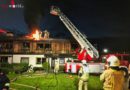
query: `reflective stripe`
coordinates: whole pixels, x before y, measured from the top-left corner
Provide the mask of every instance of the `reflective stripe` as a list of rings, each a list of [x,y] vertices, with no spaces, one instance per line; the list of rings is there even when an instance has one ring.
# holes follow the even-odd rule
[[[71,72],[74,73],[76,73],[76,64],[72,64]]]
[[[82,76],[81,75],[80,80],[87,81],[89,80],[88,67],[86,66],[82,66],[79,71],[80,74],[81,72]]]
[[[10,84],[8,83],[6,83],[5,86],[10,86]]]
[[[67,72],[69,72],[69,71],[70,67],[69,69],[70,65],[71,64],[67,63]]]

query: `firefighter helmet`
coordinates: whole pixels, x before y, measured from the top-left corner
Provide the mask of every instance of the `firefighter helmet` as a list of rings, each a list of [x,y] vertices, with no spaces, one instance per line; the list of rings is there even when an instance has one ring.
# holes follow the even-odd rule
[[[82,64],[86,64],[86,60],[82,60],[82,62],[81,60]]]
[[[115,67],[120,65],[119,59],[115,56],[113,55],[109,57],[108,56],[107,61],[111,64],[109,65]]]

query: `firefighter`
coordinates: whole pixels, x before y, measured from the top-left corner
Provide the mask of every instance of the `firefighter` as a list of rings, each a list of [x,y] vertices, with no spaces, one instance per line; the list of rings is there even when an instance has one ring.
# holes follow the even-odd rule
[[[9,84],[10,82],[10,81],[6,75],[0,70],[0,90],[8,90],[9,89],[9,85],[11,84]]]
[[[84,86],[84,90],[88,90],[88,86],[87,86],[89,78],[89,69],[87,65],[86,64],[86,60],[82,60],[82,66],[80,67],[78,75],[79,79],[79,83],[78,90],[82,90],[82,86]]]
[[[123,90],[128,90],[128,82],[129,84],[128,80],[129,82],[129,77],[128,70],[124,67],[120,67],[120,70],[124,71],[124,79]]]
[[[124,73],[119,67],[120,63],[118,58],[115,56],[110,56],[110,58],[109,56],[107,60],[109,68],[109,69],[104,71],[102,75],[101,73],[100,79],[103,83],[104,81],[104,88],[103,86],[104,90],[123,90],[124,77]]]
[[[58,73],[59,69],[59,64],[58,60],[55,60],[54,72],[57,73]]]
[[[44,32],[44,38],[49,38],[50,33],[46,30]]]

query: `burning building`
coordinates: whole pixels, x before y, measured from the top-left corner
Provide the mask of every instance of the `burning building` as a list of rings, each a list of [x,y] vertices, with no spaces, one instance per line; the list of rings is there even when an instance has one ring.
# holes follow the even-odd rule
[[[56,59],[62,66],[68,60],[70,60],[76,57],[75,53],[75,49],[76,49],[78,45],[77,44],[76,41],[68,39],[61,39],[49,38],[49,32],[45,31],[43,33],[44,33],[44,37],[41,37],[41,33],[42,34],[38,29],[39,28],[40,20],[44,16],[45,12],[45,9],[50,7],[50,6],[54,4],[54,5],[60,0],[38,0],[40,1],[34,0],[23,0],[24,8],[24,20],[26,23],[30,31],[30,34],[32,35],[27,35],[23,37],[15,37],[11,34],[9,34],[6,36],[0,36],[0,63],[4,62],[9,63],[28,63],[28,64],[33,66],[34,67],[41,67],[43,62],[49,62],[51,67],[53,67]],[[2,30],[1,31],[3,33],[7,33]],[[76,45],[74,45],[75,43]],[[12,3],[13,5],[13,2]]]
[[[37,34],[41,35],[40,34],[37,30],[37,32],[33,34],[33,37],[28,36],[20,37],[8,36],[0,36],[0,63],[4,62],[7,63],[28,63],[28,64],[33,66],[34,67],[42,67],[42,63],[45,62],[49,62],[51,67],[53,67],[56,59],[57,60],[58,60],[60,65],[64,65],[65,62],[69,59],[69,60],[73,60],[75,57],[76,59],[75,50],[77,47],[77,43],[73,40],[68,39],[64,39],[46,38],[35,35]],[[35,40],[34,38],[35,36]]]

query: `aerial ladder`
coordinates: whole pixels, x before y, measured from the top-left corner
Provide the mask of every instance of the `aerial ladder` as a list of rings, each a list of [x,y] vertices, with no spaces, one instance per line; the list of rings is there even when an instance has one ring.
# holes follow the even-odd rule
[[[77,48],[76,52],[78,55],[78,59],[80,60],[84,60],[88,61],[93,59],[94,58],[98,58],[99,56],[99,54],[96,48],[93,46],[92,45],[86,38],[87,37],[83,35],[74,25],[66,16],[65,14],[61,12],[60,8],[56,7],[57,6],[52,6],[51,9],[50,13],[54,15],[59,16],[60,19],[70,32],[72,35],[77,41],[80,45],[81,46],[81,50],[79,51]]]

